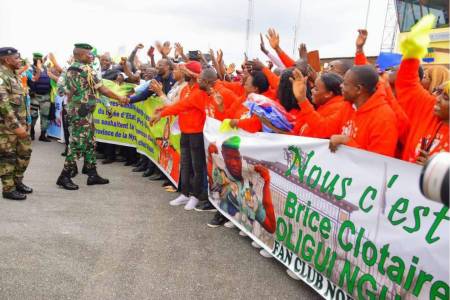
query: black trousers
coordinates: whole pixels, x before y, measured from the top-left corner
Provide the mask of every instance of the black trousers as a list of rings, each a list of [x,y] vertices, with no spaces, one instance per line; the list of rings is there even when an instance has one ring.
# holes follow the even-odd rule
[[[181,150],[181,173],[180,177],[181,187],[181,193],[187,196],[192,195],[198,198],[201,194],[203,188],[204,176],[204,171],[206,167],[206,162],[204,144],[203,133],[187,134],[182,133],[180,142]]]

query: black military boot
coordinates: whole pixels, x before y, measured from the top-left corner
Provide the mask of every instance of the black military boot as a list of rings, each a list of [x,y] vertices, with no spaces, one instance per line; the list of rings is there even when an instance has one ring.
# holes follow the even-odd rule
[[[56,183],[59,186],[67,190],[78,190],[79,187],[72,181],[70,176],[71,174],[70,170],[67,170],[63,169]]]
[[[82,174],[83,174],[87,175],[89,170],[87,166],[86,162],[85,162],[82,169]]]
[[[40,138],[39,136],[39,141],[47,142],[51,142],[51,140],[46,136],[46,132],[47,131],[43,130],[41,132]]]
[[[88,169],[87,176],[88,174],[87,185],[95,185],[100,184],[98,185],[108,184],[110,180],[100,177],[98,174],[95,166],[92,166]]]
[[[30,194],[34,191],[33,190],[32,188],[27,186],[21,182],[16,184],[16,190],[21,193],[24,194]]]
[[[74,178],[78,173],[78,168],[76,163],[75,163],[71,166],[70,171],[70,178]]]
[[[10,200],[24,200],[28,197],[24,194],[23,194],[16,190],[15,190],[8,192],[2,192],[3,198]]]
[[[35,131],[34,127],[31,127],[30,134],[31,140],[35,140]]]

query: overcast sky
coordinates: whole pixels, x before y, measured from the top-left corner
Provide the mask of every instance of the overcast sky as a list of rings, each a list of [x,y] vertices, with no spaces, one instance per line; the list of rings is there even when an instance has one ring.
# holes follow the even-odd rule
[[[147,47],[156,40],[176,42],[182,42],[185,51],[199,49],[206,52],[209,47],[223,49],[225,60],[240,63],[245,49],[245,38],[248,1],[244,0],[116,0],[29,0],[10,1],[2,0],[2,8],[0,14],[0,46],[15,46],[28,58],[33,51],[47,52],[53,51],[61,61],[71,53],[74,42],[88,42],[98,48],[100,52],[108,51],[117,56],[121,48],[128,52],[140,41]],[[321,57],[353,56],[356,29],[364,27],[369,0],[303,0],[297,38],[297,42],[305,42],[310,50],[319,49]],[[281,46],[291,55],[293,50],[294,29],[299,13],[299,0],[254,0],[254,11],[250,51],[249,57],[262,57],[259,48],[259,32],[266,32],[268,27],[274,27],[280,32]],[[368,22],[369,38],[366,50],[368,55],[375,55],[379,53],[385,16],[386,0],[372,0]]]

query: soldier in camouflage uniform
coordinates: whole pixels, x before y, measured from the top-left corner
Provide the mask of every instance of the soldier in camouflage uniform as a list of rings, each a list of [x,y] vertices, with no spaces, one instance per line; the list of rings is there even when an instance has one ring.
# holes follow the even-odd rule
[[[98,92],[109,98],[117,99],[123,104],[129,103],[127,97],[117,95],[104,86],[91,65],[93,58],[91,53],[92,47],[87,44],[75,44],[74,55],[75,62],[68,68],[65,77],[65,91],[67,95],[67,100],[70,137],[68,150],[63,170],[57,181],[58,185],[68,190],[75,190],[79,187],[70,179],[77,174],[76,160],[83,156],[85,164],[82,172],[88,175],[87,185],[102,184],[106,184],[110,181],[99,176],[96,169],[95,142],[95,130],[93,120],[93,114],[99,97]]]
[[[9,47],[4,47],[0,49],[0,174],[3,187],[3,197],[12,200],[25,200],[28,193],[32,193],[32,189],[22,183],[23,177],[30,160],[31,152],[31,140],[27,130],[27,112],[25,103],[26,99],[26,93],[23,88],[21,80],[16,71],[21,68],[21,61],[19,53],[16,49]]]

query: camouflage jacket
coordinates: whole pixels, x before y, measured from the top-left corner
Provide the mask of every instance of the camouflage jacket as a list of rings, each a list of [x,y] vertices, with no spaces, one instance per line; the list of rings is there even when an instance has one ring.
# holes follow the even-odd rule
[[[94,112],[98,96],[97,90],[102,86],[102,82],[95,73],[91,66],[87,64],[83,64],[79,62],[74,62],[67,70],[65,77],[65,88],[68,99],[68,113],[72,115],[77,115],[81,117],[85,117],[90,113]]]
[[[26,127],[26,120],[27,114],[25,102],[26,100],[26,92],[23,88],[21,78],[16,73],[4,66],[0,64],[0,134],[13,134],[13,131],[19,127]]]

